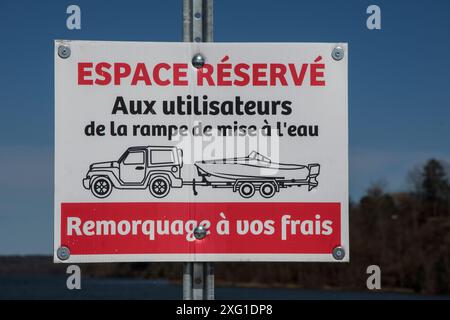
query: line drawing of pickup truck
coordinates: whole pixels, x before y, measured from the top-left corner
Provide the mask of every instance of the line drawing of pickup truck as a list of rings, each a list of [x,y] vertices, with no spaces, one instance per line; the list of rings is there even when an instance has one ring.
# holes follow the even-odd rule
[[[182,149],[171,146],[135,146],[127,149],[117,161],[100,162],[91,164],[83,182],[84,188],[90,190],[96,198],[105,198],[109,196],[114,188],[119,189],[149,189],[150,194],[156,198],[163,198],[167,196],[172,188],[181,188],[185,186],[192,186],[193,194],[197,196],[196,186],[205,186],[217,189],[227,188],[239,193],[243,198],[251,198],[258,191],[263,198],[271,198],[282,189],[306,186],[309,192],[318,187],[317,178],[320,172],[320,164],[312,163],[305,165],[272,162],[268,157],[262,155],[255,151],[244,157],[197,161],[194,164],[197,170],[199,181],[194,178],[189,182],[182,179],[183,155]]]
[[[166,146],[135,146],[127,149],[117,161],[100,162],[91,164],[88,172],[83,181],[84,188],[90,190],[95,197],[100,198],[105,198],[109,196],[114,188],[119,189],[144,189],[149,188],[151,195],[157,198],[163,198],[169,193],[171,188],[181,188],[183,184],[181,177],[181,169],[183,166],[183,154],[182,149]]]

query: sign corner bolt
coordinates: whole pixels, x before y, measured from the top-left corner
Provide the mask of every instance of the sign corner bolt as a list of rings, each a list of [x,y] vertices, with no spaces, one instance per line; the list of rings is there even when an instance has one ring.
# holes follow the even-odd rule
[[[58,248],[56,253],[58,258],[63,261],[68,260],[70,256],[70,252],[69,248],[65,246],[62,246]]]
[[[339,61],[343,59],[345,54],[343,47],[339,46],[336,46],[332,51],[332,55],[331,53],[332,58],[336,61]]]
[[[59,45],[58,48],[58,56],[63,59],[67,59],[71,54],[71,50],[69,46],[65,45]]]
[[[343,260],[345,256],[346,253],[344,248],[341,246],[336,246],[332,251],[332,255],[335,260]]]

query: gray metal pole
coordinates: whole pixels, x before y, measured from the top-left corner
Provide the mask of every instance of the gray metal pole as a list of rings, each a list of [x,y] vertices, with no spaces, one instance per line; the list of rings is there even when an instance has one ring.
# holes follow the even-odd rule
[[[183,0],[183,42],[213,42],[213,0]]]
[[[214,292],[214,267],[213,263],[209,262],[210,263],[205,263],[206,267],[206,285],[205,283],[206,291],[206,300],[214,300],[215,297]]]
[[[213,0],[183,0],[183,42],[213,42]],[[212,263],[186,262],[183,268],[183,299],[186,300],[214,300],[214,268]]]
[[[183,270],[183,300],[192,300],[192,273],[193,275],[192,267],[192,263],[184,263]]]
[[[183,0],[183,42],[192,42],[192,0]]]

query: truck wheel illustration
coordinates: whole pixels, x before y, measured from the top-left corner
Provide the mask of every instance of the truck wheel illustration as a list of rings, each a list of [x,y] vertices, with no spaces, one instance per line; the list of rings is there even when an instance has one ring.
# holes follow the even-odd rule
[[[100,198],[104,198],[108,197],[111,193],[113,188],[111,182],[108,178],[99,176],[99,177],[94,178],[94,179],[91,186],[91,191],[95,197]]]
[[[276,192],[276,188],[273,182],[264,182],[260,187],[259,191],[262,197],[266,198],[270,198],[274,196]]]
[[[239,194],[244,198],[251,198],[255,193],[255,188],[253,184],[249,182],[243,182],[239,187]]]
[[[162,176],[154,176],[150,181],[149,186],[149,190],[152,195],[157,198],[162,198],[166,196],[169,192],[171,187],[170,182],[166,177]]]

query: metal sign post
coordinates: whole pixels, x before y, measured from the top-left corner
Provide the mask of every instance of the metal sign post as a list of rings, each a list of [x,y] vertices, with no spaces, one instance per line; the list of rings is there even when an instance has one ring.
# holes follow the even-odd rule
[[[183,0],[183,42],[213,42],[213,0]],[[183,273],[183,300],[214,300],[214,271],[212,263],[193,262],[188,262],[184,264]]]

